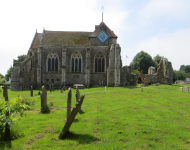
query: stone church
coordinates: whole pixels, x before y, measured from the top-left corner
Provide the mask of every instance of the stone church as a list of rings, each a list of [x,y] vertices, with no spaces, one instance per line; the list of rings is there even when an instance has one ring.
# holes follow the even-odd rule
[[[54,83],[54,87],[59,88],[64,85],[68,86],[72,86],[75,84],[82,84],[88,86],[100,86],[103,80],[103,85],[110,86],[120,86],[125,78],[121,76],[121,71],[127,71],[126,69],[122,69],[122,64],[120,52],[121,52],[121,48],[117,41],[117,37],[115,33],[102,21],[99,25],[95,25],[95,30],[92,32],[64,31],[55,31],[43,30],[43,33],[35,33],[33,40],[27,54],[27,56],[24,61],[19,63],[15,62],[13,66],[13,70],[11,84],[11,90],[31,89],[30,88],[31,85],[37,89],[44,85],[49,88],[49,84]]]

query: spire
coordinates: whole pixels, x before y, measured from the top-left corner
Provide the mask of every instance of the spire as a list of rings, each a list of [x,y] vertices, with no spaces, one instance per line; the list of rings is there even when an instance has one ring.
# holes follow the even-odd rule
[[[102,5],[102,23],[103,21],[103,3]]]

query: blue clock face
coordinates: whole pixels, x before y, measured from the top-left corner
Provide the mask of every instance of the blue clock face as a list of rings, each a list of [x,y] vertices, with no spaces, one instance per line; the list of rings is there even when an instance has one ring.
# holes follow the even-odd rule
[[[96,37],[101,43],[102,44],[103,44],[109,39],[109,35],[107,35],[107,34],[103,29]]]

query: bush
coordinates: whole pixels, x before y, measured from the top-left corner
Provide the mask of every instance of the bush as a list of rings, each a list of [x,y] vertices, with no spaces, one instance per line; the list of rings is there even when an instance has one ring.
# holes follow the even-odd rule
[[[30,107],[27,105],[22,103],[22,98],[20,97],[13,99],[9,101],[0,100],[0,134],[2,138],[5,138],[4,134],[5,130],[6,125],[9,128],[13,127],[15,123],[17,123],[20,119],[21,118],[15,115],[18,113],[19,113],[21,117],[26,114],[24,112],[25,109],[29,109]],[[7,116],[7,112],[9,112],[9,116]]]

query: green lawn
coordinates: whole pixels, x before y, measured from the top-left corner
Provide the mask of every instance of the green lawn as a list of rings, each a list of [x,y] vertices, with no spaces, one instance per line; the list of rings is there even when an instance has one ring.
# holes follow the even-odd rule
[[[66,117],[67,95],[67,91],[60,93],[60,90],[56,90],[52,93],[48,92],[48,102],[52,101],[54,106],[51,110],[50,114],[40,114],[40,97],[38,96],[30,97],[30,91],[8,91],[9,99],[17,97],[18,93],[28,99],[35,100],[35,105],[32,110],[26,111],[26,117],[21,118],[21,119],[14,129],[19,133],[19,138],[15,139],[10,142],[6,142],[0,141],[0,149],[16,149],[20,150],[24,149],[37,149],[41,150],[54,149],[77,149],[88,150],[92,149],[96,150],[103,149],[101,150],[113,149],[117,150],[121,149],[132,150],[156,149],[163,150],[177,149],[190,150],[190,93],[180,92],[178,88],[182,85],[162,85],[158,86],[147,86],[142,93],[140,88],[130,87],[107,87],[107,91],[102,87],[86,89],[81,89],[80,94],[85,93],[85,98],[82,107],[84,113],[80,114],[78,113],[74,121],[66,138],[62,140],[57,139],[64,125],[64,121]],[[74,89],[72,89],[72,106],[74,106],[76,102]],[[34,95],[39,91],[35,90]],[[0,98],[3,99],[1,92]]]

